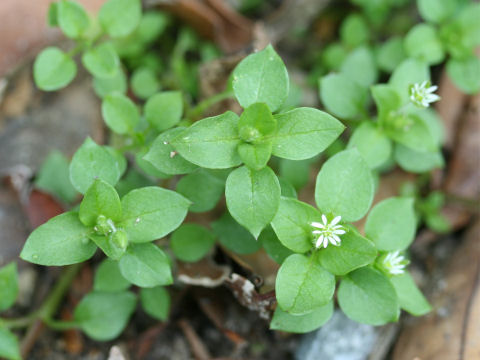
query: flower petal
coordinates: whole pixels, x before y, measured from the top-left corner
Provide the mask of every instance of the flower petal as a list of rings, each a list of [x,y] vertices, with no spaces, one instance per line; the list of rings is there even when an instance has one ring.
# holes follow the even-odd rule
[[[341,216],[337,216],[331,221],[330,225],[336,225],[341,220]]]
[[[314,227],[320,228],[324,228],[325,226],[325,225],[319,222],[312,222],[310,225]]]
[[[326,226],[328,222],[327,223],[327,218],[323,213],[322,215],[322,220],[324,225]]]

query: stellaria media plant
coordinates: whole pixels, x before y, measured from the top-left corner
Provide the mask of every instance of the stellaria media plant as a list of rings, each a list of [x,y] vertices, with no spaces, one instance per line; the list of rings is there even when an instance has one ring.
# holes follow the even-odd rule
[[[414,196],[390,197],[371,207],[381,174],[396,164],[410,172],[425,172],[444,164],[440,149],[442,137],[438,119],[428,105],[439,98],[430,84],[429,61],[413,56],[397,64],[387,84],[376,84],[377,76],[365,77],[347,66],[319,80],[320,97],[327,111],[287,104],[291,83],[284,63],[271,45],[244,58],[235,68],[225,91],[194,106],[181,91],[159,91],[149,77],[147,81],[136,81],[138,104],[125,94],[125,68],[120,59],[125,52],[124,44],[139,37],[146,43],[145,29],[160,29],[166,20],[162,16],[142,14],[139,0],[108,0],[100,11],[98,19],[89,16],[75,1],[62,0],[52,5],[48,20],[77,43],[70,52],[48,47],[38,56],[34,66],[34,77],[38,87],[49,92],[66,86],[77,73],[73,56],[80,52],[84,67],[93,75],[95,91],[102,99],[102,117],[113,135],[110,145],[99,145],[88,137],[69,162],[57,154],[44,165],[66,171],[70,183],[62,185],[61,199],[74,200],[77,193],[84,195],[79,205],[36,228],[28,238],[20,256],[31,263],[48,266],[78,265],[97,255],[105,257],[96,270],[93,290],[80,301],[70,322],[55,321],[50,308],[35,314],[54,329],[79,328],[94,340],[111,340],[122,332],[136,308],[137,296],[144,311],[157,320],[167,320],[170,302],[168,286],[176,283],[175,262],[197,262],[213,252],[217,241],[232,253],[249,254],[263,248],[279,265],[275,288],[277,305],[269,326],[273,329],[301,333],[319,328],[331,317],[335,301],[349,318],[365,324],[379,325],[398,320],[401,308],[414,315],[426,314],[431,309],[408,272],[408,248],[416,235],[419,207]],[[324,161],[316,176],[313,205],[297,199],[297,191],[304,183],[295,181],[298,170],[320,160]],[[10,264],[0,270],[0,311],[11,307],[17,294],[16,267]],[[12,345],[9,352],[0,348],[0,356],[18,359],[12,329],[20,324],[14,320],[0,319],[0,339]],[[211,104],[233,96],[242,108],[239,114],[229,111],[211,117],[201,118]],[[207,226],[185,221],[187,213],[204,213],[214,209],[223,213]],[[350,67],[364,62],[371,55],[369,48],[361,47],[351,52]],[[48,176],[41,172],[37,182],[49,190]],[[329,152],[335,144],[351,135],[345,147]],[[370,96],[377,107],[371,113]],[[356,223],[366,217],[360,231]],[[138,294],[130,290],[132,285],[140,288]],[[73,269],[66,276],[75,276]]]

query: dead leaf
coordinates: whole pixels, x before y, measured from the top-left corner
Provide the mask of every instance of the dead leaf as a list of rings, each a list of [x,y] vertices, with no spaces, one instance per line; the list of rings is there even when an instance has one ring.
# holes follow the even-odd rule
[[[178,262],[178,273],[177,277],[179,281],[189,285],[200,286],[210,288],[217,287],[223,284],[230,274],[231,270],[228,266],[216,264],[211,258],[207,257],[195,263],[188,263]]]
[[[173,13],[195,29],[199,34],[212,40],[226,53],[229,54],[236,52],[246,47],[252,41],[252,31],[253,23],[230,7],[227,2],[219,0],[147,0],[147,6],[157,6],[166,11]]]
[[[480,228],[480,221],[477,220],[467,233],[461,246],[453,253],[450,261],[445,270],[445,276],[442,287],[438,284],[436,290],[430,297],[434,310],[429,314],[405,325],[396,344],[393,354],[393,360],[431,359],[440,360],[471,360],[480,358],[480,244],[479,240]]]

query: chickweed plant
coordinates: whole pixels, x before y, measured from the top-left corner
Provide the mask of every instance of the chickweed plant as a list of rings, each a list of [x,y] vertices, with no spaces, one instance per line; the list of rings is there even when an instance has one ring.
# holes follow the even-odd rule
[[[101,113],[112,135],[109,145],[98,144],[88,137],[69,162],[58,153],[51,155],[37,177],[38,187],[55,192],[65,202],[74,202],[78,193],[84,195],[79,205],[33,230],[19,257],[32,263],[47,266],[70,266],[58,283],[66,288],[79,265],[99,253],[105,258],[96,270],[93,289],[79,302],[71,322],[53,320],[52,296],[40,310],[23,319],[0,319],[0,357],[20,359],[13,329],[27,325],[37,317],[54,329],[79,328],[91,338],[102,341],[114,339],[121,334],[140,301],[142,309],[156,320],[167,320],[170,302],[168,286],[176,283],[176,263],[199,261],[213,251],[217,241],[230,251],[248,255],[262,248],[280,265],[275,282],[276,309],[270,324],[272,329],[301,333],[319,328],[331,317],[335,302],[349,318],[365,324],[380,325],[398,320],[402,309],[419,317],[432,309],[408,272],[408,249],[415,237],[421,211],[439,224],[438,206],[416,203],[417,190],[405,191],[402,196],[387,198],[371,206],[382,173],[398,165],[406,171],[422,174],[442,165],[442,126],[430,104],[440,100],[431,81],[429,66],[441,63],[449,53],[447,71],[459,87],[469,93],[478,91],[479,60],[472,53],[480,38],[478,23],[480,5],[456,1],[418,1],[420,12],[427,23],[412,27],[403,41],[405,58],[395,64],[387,83],[376,84],[379,71],[372,46],[352,37],[352,28],[358,36],[358,23],[342,27],[343,38],[348,40],[348,52],[336,70],[319,79],[320,98],[326,110],[292,105],[289,101],[290,79],[284,63],[271,45],[245,57],[233,70],[226,91],[192,106],[192,86],[171,86],[177,90],[162,92],[147,47],[169,22],[163,13],[149,12],[143,15],[140,0],[107,0],[96,17],[89,16],[78,2],[65,0],[52,3],[47,21],[76,43],[71,51],[49,46],[37,56],[34,66],[34,79],[40,90],[51,91],[66,87],[77,74],[74,56],[81,53],[81,62],[93,78],[95,92],[102,98]],[[18,291],[16,265],[11,263],[0,270],[0,312],[12,307]],[[298,200],[296,192],[304,186],[311,164],[323,161],[315,180],[314,205]],[[243,109],[239,114],[227,111],[216,116],[201,118],[210,105],[233,96]],[[204,213],[214,209],[224,213],[208,225],[184,221],[188,213]],[[127,95],[127,68],[133,64],[144,71],[130,78],[137,102]],[[361,232],[356,223],[366,217]],[[53,172],[65,174],[63,183]],[[188,43],[189,35],[183,35],[182,45]]]

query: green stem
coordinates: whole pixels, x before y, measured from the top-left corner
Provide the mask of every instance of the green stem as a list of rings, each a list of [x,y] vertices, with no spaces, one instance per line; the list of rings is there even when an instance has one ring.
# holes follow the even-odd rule
[[[67,267],[56,284],[54,288],[45,301],[39,310],[39,316],[43,321],[47,322],[52,318],[70,285],[80,269],[82,264],[78,263]]]
[[[12,319],[0,319],[0,326],[4,326],[11,329],[16,328],[23,328],[28,326],[35,320],[37,316],[37,312],[35,312],[25,317],[18,318]]]
[[[53,320],[49,320],[44,323],[51,329],[59,331],[67,330],[75,328],[78,328],[78,323],[74,321],[61,321]]]
[[[225,91],[220,93],[206,99],[197,104],[197,105],[188,111],[186,117],[190,119],[194,119],[201,116],[206,110],[214,104],[223,100],[234,97],[233,96],[233,91],[231,90],[227,90]]]
[[[31,325],[34,321],[39,319],[54,329],[59,329],[62,325],[64,330],[67,326],[61,323],[69,324],[68,328],[72,328],[71,323],[67,322],[58,322],[51,319],[55,314],[62,300],[70,285],[80,269],[81,263],[68,266],[61,275],[55,286],[41,306],[38,310],[33,312],[25,317],[13,319],[0,319],[0,325],[5,326],[8,328],[23,328]]]

